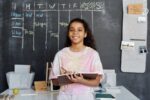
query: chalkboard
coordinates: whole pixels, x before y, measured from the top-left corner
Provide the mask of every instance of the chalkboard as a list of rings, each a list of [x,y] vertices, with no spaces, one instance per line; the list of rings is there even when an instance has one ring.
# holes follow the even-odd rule
[[[35,72],[35,80],[44,80],[45,76],[46,62],[50,62],[53,61],[54,56],[56,52],[64,47],[66,28],[70,20],[77,17],[85,19],[89,24],[95,38],[96,42],[97,49],[100,54],[101,59],[104,69],[115,69],[117,75],[117,84],[126,86],[128,89],[142,100],[149,100],[148,90],[150,90],[149,84],[145,85],[146,81],[150,82],[148,75],[150,74],[130,74],[121,72],[121,51],[120,49],[122,33],[122,10],[123,12],[122,5],[122,0],[0,0],[0,8],[2,7],[4,9],[0,9],[0,26],[2,27],[2,34],[1,31],[1,27],[0,28],[0,60],[1,58],[0,65],[0,78],[3,79],[0,83],[2,82],[3,86],[6,90],[6,82],[5,73],[14,69],[14,64],[31,64],[31,71]],[[1,75],[1,69],[4,71],[3,75]],[[148,61],[146,66],[150,65]]]
[[[65,38],[66,34],[66,28],[70,20],[77,17],[86,20],[89,25],[96,40],[97,48],[101,56],[103,64],[107,68],[115,63],[118,63],[119,58],[115,59],[109,58],[106,60],[106,56],[111,55],[109,56],[119,55],[119,53],[114,54],[114,53],[111,54],[109,50],[115,51],[117,50],[119,51],[118,47],[119,47],[120,43],[112,42],[109,40],[109,36],[112,38],[121,33],[121,27],[122,11],[116,8],[121,2],[114,3],[107,0],[23,0],[25,1],[17,0],[8,0],[4,2],[4,10],[3,16],[4,20],[3,29],[3,37],[4,37],[3,41],[4,49],[3,53],[4,55],[3,59],[6,72],[10,71],[14,69],[14,64],[31,64],[31,71],[35,71],[35,80],[42,80],[45,78],[45,74],[46,62],[52,62],[56,52],[64,47]],[[110,64],[106,62],[110,59]],[[109,45],[110,42],[113,45]],[[117,46],[112,46],[116,44]],[[115,41],[115,38],[112,40]],[[121,9],[121,4],[120,7]]]
[[[120,35],[121,33],[121,26],[122,16],[121,1],[113,2],[109,0],[22,0],[8,0],[3,2],[3,16],[4,20],[3,27],[3,57],[4,69],[6,72],[10,71],[14,69],[14,64],[31,64],[31,71],[35,71],[35,80],[42,80],[45,78],[45,74],[46,62],[50,62],[53,61],[54,56],[58,50],[63,49],[64,45],[66,33],[66,28],[70,20],[77,17],[81,18],[87,21],[89,25],[96,40],[97,48],[101,56],[102,63],[105,68],[112,68],[117,65],[119,66],[120,48],[119,50],[120,45],[120,41],[117,39],[121,37]],[[118,67],[116,70],[120,70]],[[112,57],[116,56],[115,59]]]
[[[105,0],[28,0],[22,1],[18,0],[14,0],[8,2],[9,7],[5,9],[7,12],[5,17],[7,21],[7,22],[4,27],[7,38],[6,39],[7,43],[5,52],[7,56],[8,57],[4,60],[7,62],[8,66],[11,66],[11,70],[13,69],[13,65],[18,63],[21,64],[23,63],[32,64],[32,70],[36,72],[35,79],[42,79],[44,78],[45,66],[46,62],[50,62],[53,61],[54,56],[58,50],[62,49],[64,46],[65,39],[66,35],[66,29],[68,24],[71,19],[76,18],[82,18],[86,20],[89,24],[93,32],[93,34],[98,33],[100,33],[98,29],[96,29],[98,23],[96,22],[100,22],[99,16],[104,16],[105,14]]]

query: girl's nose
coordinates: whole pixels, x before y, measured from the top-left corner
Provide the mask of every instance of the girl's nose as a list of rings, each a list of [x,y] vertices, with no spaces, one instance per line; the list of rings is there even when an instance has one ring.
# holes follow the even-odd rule
[[[78,33],[78,30],[74,30],[73,34],[74,33]]]

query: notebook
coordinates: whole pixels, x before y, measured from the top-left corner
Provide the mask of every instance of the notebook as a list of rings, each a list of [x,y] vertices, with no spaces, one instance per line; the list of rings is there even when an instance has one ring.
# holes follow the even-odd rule
[[[95,96],[96,100],[116,100],[114,96],[110,94],[97,93]]]
[[[74,83],[70,80],[69,80],[66,74],[62,74],[64,75],[58,75],[58,81],[60,85],[64,85]],[[85,79],[95,79],[98,74],[99,73],[78,73],[75,75],[79,75],[82,74]]]

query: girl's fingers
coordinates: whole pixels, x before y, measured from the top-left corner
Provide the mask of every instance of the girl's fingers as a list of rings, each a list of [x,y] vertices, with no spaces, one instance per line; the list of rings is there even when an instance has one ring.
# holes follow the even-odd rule
[[[79,73],[80,77],[84,77],[83,76],[80,72],[80,75]]]
[[[65,75],[67,76],[70,81],[71,79],[71,78],[69,74]]]
[[[81,77],[75,73],[73,74],[75,78]]]
[[[73,81],[74,77],[74,74],[71,74],[71,78]]]

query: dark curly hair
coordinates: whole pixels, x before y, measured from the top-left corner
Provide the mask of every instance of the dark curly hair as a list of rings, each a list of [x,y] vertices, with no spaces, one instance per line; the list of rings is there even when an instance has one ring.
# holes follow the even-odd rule
[[[69,37],[68,36],[69,31],[70,29],[70,25],[74,22],[78,22],[82,24],[83,24],[84,29],[87,34],[87,35],[84,39],[84,45],[87,46],[92,47],[90,48],[96,49],[95,42],[94,38],[90,29],[88,25],[85,20],[78,18],[74,18],[76,19],[72,19],[69,24],[67,28],[67,36],[65,46],[67,47],[71,46],[71,41]]]

